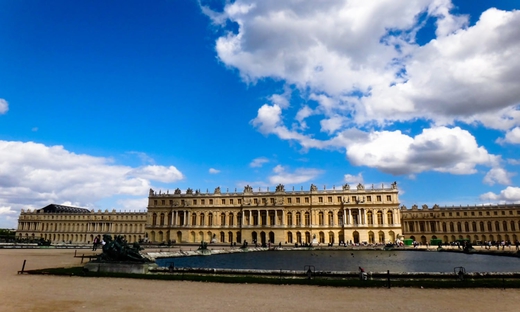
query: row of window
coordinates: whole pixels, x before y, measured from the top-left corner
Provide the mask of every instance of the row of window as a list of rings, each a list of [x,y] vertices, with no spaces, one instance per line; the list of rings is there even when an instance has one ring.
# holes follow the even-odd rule
[[[493,222],[489,221],[485,222],[481,221],[479,223],[475,222],[470,223],[468,222],[460,223],[462,222],[453,223],[455,222],[449,222],[449,224],[442,222],[442,232],[448,232],[447,230],[449,227],[449,232],[455,232],[455,226],[458,232],[463,232],[463,227],[465,232],[470,232],[470,228],[472,232],[489,232],[512,231],[516,231],[516,221],[502,221],[502,223],[498,221],[494,221],[494,230],[493,227]],[[436,221],[427,221],[430,223],[428,224],[424,221],[418,221],[418,230],[421,232],[426,232],[426,228],[429,224],[429,232],[436,232]],[[415,222],[408,222],[409,232],[415,232]],[[520,228],[520,221],[518,221],[518,228]]]
[[[129,220],[138,219],[145,219],[145,213],[142,213],[136,216],[132,215],[126,215],[106,216],[84,215],[74,215],[70,216],[64,215],[56,215],[56,220],[79,220],[84,219],[82,220],[88,219],[92,221],[93,217],[99,220],[104,220],[102,219],[111,220]],[[41,215],[32,217],[30,216],[25,216],[25,219],[46,220],[51,220],[55,219],[55,215]]]
[[[506,211],[502,210],[503,211],[500,211],[502,216],[504,216],[506,215]],[[483,216],[483,212],[482,211],[478,211],[478,216]],[[490,216],[491,214],[491,212],[490,211],[486,211],[486,216]],[[499,216],[498,211],[493,211],[493,215],[497,216],[498,214]],[[464,216],[468,216],[468,212],[464,210],[463,214]],[[475,211],[472,211],[470,212],[471,216],[475,216]],[[514,213],[511,209],[509,212],[509,215],[514,215]],[[449,212],[448,214],[449,216],[453,216],[453,212]],[[456,216],[460,216],[461,215],[460,212],[456,212]],[[442,212],[441,215],[442,216],[444,217],[445,216],[445,212]],[[520,210],[517,210],[517,214],[520,215]],[[433,216],[433,213],[430,214]]]
[[[250,220],[249,214],[245,214],[245,225],[267,225],[267,220],[269,217],[269,224],[273,225],[277,223],[281,225],[281,216],[273,213],[263,213],[253,212],[251,216],[253,220]],[[200,213],[197,218],[197,213],[191,213],[191,226],[204,225],[213,226],[213,213],[207,213],[207,224],[206,221],[206,213]],[[163,226],[166,225],[165,221],[166,216],[169,220],[173,220],[171,212],[167,215],[162,212],[159,216],[159,224],[157,224],[157,214],[153,212],[152,219],[152,226],[159,225]],[[220,225],[224,226],[228,225],[232,227],[235,223],[235,217],[233,213],[229,213],[227,219],[228,223],[226,224],[226,213],[220,213]],[[381,225],[385,223],[383,211],[377,211],[375,215],[376,215],[377,224]],[[386,214],[386,224],[394,224],[394,215],[392,211],[388,211]],[[351,214],[353,224],[360,224],[362,223],[356,210]],[[374,224],[374,215],[371,211],[367,211],[367,222],[370,226]],[[295,225],[302,225],[302,214],[299,212],[295,212]],[[304,212],[304,225],[309,226],[311,222],[311,217],[309,212]],[[325,215],[323,212],[319,212],[318,217],[318,224],[323,226],[325,223]],[[334,225],[334,216],[333,212],[328,212],[327,217],[328,225]],[[293,213],[289,212],[286,215],[287,225],[293,225]],[[343,212],[341,211],[337,213],[338,223],[343,225]],[[237,213],[236,223],[239,224],[241,219],[241,213]],[[183,219],[178,224],[183,224],[184,214],[178,214]]]
[[[235,204],[235,199],[231,198],[230,199],[222,198],[219,203],[222,205],[228,204],[233,205]],[[268,198],[253,198],[253,204],[267,204]],[[294,203],[298,204],[302,203],[300,196],[294,198]],[[333,196],[326,197],[327,203],[333,203]],[[377,194],[376,198],[376,202],[382,202],[382,196]],[[317,198],[319,203],[324,203],[325,198],[321,196]],[[389,202],[393,201],[391,195],[386,195],[386,201]],[[293,204],[293,198],[291,197],[286,198],[288,204]],[[304,197],[303,200],[304,203],[310,203],[310,197]],[[213,205],[217,200],[212,199],[208,199],[208,204]],[[269,203],[271,204],[275,204],[276,198],[269,198]],[[372,196],[368,195],[370,196],[366,196],[366,202],[372,202]],[[198,206],[199,202],[197,199],[193,199],[191,203]],[[206,199],[200,199],[200,205],[206,205]],[[337,196],[337,202],[342,203],[342,196]],[[190,204],[186,200],[182,199],[181,204],[183,207],[186,203]],[[238,198],[236,204],[241,205],[242,203],[242,199]],[[356,196],[352,196],[352,202],[357,202]],[[161,200],[161,205],[166,205],[166,200]],[[154,200],[154,206],[158,206],[158,200]],[[169,200],[169,204],[172,206],[174,204],[173,200]]]

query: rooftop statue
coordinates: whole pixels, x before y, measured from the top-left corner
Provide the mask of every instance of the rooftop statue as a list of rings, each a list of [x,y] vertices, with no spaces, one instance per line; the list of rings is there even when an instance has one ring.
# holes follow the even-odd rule
[[[253,191],[252,187],[248,185],[247,184],[244,188],[244,193],[252,193]]]
[[[216,187],[214,191],[214,194],[221,194],[221,191],[220,187]]]
[[[395,181],[391,184],[391,188],[393,189],[397,189],[397,182]]]
[[[285,192],[285,189],[283,184],[279,184],[276,188],[276,192]]]
[[[346,191],[350,190],[350,185],[348,184],[344,184],[342,188],[344,190],[342,191]]]
[[[311,192],[316,191],[317,191],[317,186],[313,184],[311,184],[310,189]]]
[[[364,184],[363,186],[360,182],[357,186],[357,189],[360,190],[364,190],[365,189],[364,186]]]
[[[186,191],[186,194],[193,194],[193,190],[190,188],[189,187]]]
[[[174,194],[178,195],[181,194],[181,190],[178,188],[176,188],[174,192]]]
[[[136,241],[131,247],[124,238],[117,234],[113,240],[112,236],[108,234],[103,234],[103,240],[106,244],[102,246],[103,252],[99,257],[97,261],[102,262],[140,262],[138,263],[154,262],[141,254],[140,251],[142,249]]]

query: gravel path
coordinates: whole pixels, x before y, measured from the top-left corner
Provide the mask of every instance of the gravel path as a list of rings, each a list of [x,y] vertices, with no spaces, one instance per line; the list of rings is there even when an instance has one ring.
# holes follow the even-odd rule
[[[52,249],[0,249],[0,311],[177,311],[278,311],[401,311],[520,311],[520,290],[480,289],[412,289],[408,288],[376,289],[344,288],[284,285],[228,284],[174,281],[158,281],[106,278],[90,278],[32,275],[17,275],[25,258],[27,260],[26,269],[33,269],[79,265],[81,260],[73,257],[74,250]],[[81,250],[79,254],[92,252]]]

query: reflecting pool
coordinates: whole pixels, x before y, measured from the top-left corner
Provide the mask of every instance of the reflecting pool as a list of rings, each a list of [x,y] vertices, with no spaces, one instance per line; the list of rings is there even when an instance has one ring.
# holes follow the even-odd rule
[[[520,271],[520,258],[512,257],[477,254],[470,254],[447,252],[423,251],[340,250],[303,250],[299,251],[279,251],[251,252],[189,257],[169,258],[157,259],[157,265],[167,267],[172,261],[176,267],[207,268],[283,270],[303,270],[306,265],[313,265],[317,271],[357,271],[359,267],[363,267],[366,271],[381,272],[388,270],[395,272],[453,272],[454,267],[465,267],[467,272],[515,272]]]

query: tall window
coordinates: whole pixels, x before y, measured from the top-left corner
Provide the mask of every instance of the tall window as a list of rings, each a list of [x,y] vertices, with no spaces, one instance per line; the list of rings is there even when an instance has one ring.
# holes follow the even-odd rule
[[[310,216],[309,212],[306,212],[305,215],[305,226],[310,226]]]
[[[382,211],[378,211],[377,214],[377,221],[379,225],[383,224],[383,216]]]
[[[298,212],[296,214],[296,225],[299,225],[297,226],[301,225],[301,214],[302,213]]]
[[[372,211],[368,211],[367,214],[367,220],[369,225],[373,225],[373,215]]]
[[[393,219],[393,213],[392,211],[388,211],[387,214],[387,223],[390,224],[394,224]]]
[[[221,215],[220,222],[222,226],[225,226],[226,224],[226,218],[225,213],[221,213]]]
[[[212,226],[213,224],[213,215],[214,214],[210,213],[208,215],[208,226]]]
[[[288,212],[286,217],[287,219],[287,225],[289,225],[289,226],[293,224],[292,215],[292,213],[290,212]]]
[[[319,212],[318,219],[319,219],[318,221],[320,226],[323,226],[324,224],[324,216],[323,212]]]

